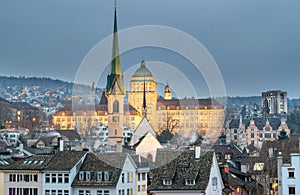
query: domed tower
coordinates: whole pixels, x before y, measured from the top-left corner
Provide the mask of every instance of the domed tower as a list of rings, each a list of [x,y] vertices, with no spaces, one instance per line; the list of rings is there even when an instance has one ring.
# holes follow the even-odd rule
[[[167,84],[165,88],[164,96],[164,100],[171,100],[172,98],[171,90],[169,85]]]
[[[146,66],[146,62],[143,60],[140,65],[140,67],[136,70],[134,74],[131,78],[130,85],[130,91],[128,94],[128,100],[131,105],[138,110],[141,115],[143,112],[143,107],[145,107],[145,105],[143,105],[144,100],[144,96],[147,100],[146,102],[147,114],[147,119],[151,122],[154,116],[156,109],[156,105],[158,96],[156,87],[156,83],[155,79],[152,74]],[[144,88],[145,86],[145,90],[144,92]]]

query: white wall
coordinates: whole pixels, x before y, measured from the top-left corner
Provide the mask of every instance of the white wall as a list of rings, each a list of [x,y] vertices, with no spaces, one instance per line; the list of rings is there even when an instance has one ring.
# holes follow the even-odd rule
[[[298,153],[292,153],[291,156],[291,164],[283,164],[282,167],[282,195],[287,195],[289,191],[289,186],[295,186],[296,188],[296,194],[300,194],[300,174],[299,176],[300,168],[300,154]],[[295,178],[289,178],[288,175],[288,169],[290,168],[294,168],[294,174]]]
[[[217,195],[219,194],[222,195],[222,190],[224,187],[224,185],[221,176],[220,171],[218,165],[218,163],[214,152],[213,158],[213,162],[211,166],[210,177],[209,179],[209,183],[206,189],[206,194],[210,194]],[[214,187],[212,184],[212,178],[215,178],[213,177],[217,177],[217,186]]]

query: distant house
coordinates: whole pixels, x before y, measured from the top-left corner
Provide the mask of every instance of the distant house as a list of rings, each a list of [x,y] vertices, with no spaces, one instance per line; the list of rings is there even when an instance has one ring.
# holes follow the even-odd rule
[[[288,137],[290,134],[290,130],[288,127],[284,118],[276,117],[271,117],[266,119],[264,118],[259,118],[247,119],[232,119],[228,124],[226,128],[226,142],[228,143],[232,142],[240,146],[247,147],[248,145],[252,145],[260,149],[263,141],[272,141],[278,139],[281,131],[285,131]]]
[[[163,163],[155,168],[153,171],[153,179],[149,189],[154,195],[169,195],[173,194],[180,195],[212,194],[216,195],[221,194],[224,187],[219,169],[216,157],[213,151],[209,151],[204,154],[200,156],[200,148],[196,147],[196,150],[172,151],[174,150],[158,150],[156,162],[159,162],[159,159],[167,159],[163,156],[170,156],[172,152],[178,153],[173,155],[173,160]]]

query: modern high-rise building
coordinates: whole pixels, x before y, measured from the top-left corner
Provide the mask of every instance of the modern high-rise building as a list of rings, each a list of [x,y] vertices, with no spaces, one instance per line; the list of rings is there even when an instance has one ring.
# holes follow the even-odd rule
[[[268,108],[268,114],[274,115],[285,114],[287,113],[287,92],[286,92],[279,90],[274,90],[276,91],[272,91],[262,92],[262,107],[264,111],[264,108]]]

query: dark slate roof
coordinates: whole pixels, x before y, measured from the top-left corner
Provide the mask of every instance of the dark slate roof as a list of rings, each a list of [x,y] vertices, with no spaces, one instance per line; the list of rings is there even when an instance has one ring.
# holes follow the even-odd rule
[[[43,170],[48,163],[50,162],[53,157],[53,155],[35,155],[30,157],[29,157],[19,161],[15,161],[13,162],[8,166],[2,168],[0,165],[0,170],[1,168],[4,170]]]
[[[17,109],[29,109],[38,110],[38,108],[34,107],[29,104],[25,102],[9,102],[10,107]]]
[[[61,135],[66,137],[70,140],[72,140],[76,139],[81,140],[81,138],[77,131],[73,130],[56,130],[57,132],[61,134]]]
[[[125,162],[128,155],[127,153],[123,153],[117,152],[106,153],[98,152],[99,153],[94,153],[100,160],[108,164],[121,169],[123,168]]]
[[[241,149],[236,145],[233,143],[229,143],[231,144],[223,145],[214,145],[213,148],[216,154],[221,154],[219,161],[224,161],[225,159],[225,154],[229,153],[232,154],[231,160],[236,161],[238,159],[244,158],[248,158],[249,156],[243,153]]]
[[[152,161],[145,158],[139,155],[132,154],[131,157],[138,168],[146,168],[150,167],[149,168],[151,167],[153,163]]]
[[[44,169],[45,170],[57,170],[61,171],[68,170],[72,169],[87,152],[85,151],[62,151],[57,153]]]
[[[72,184],[72,186],[90,186],[88,187],[97,186],[108,187],[112,186],[116,186],[118,182],[118,180],[122,171],[122,169],[117,168],[106,163],[102,161],[92,153],[88,153],[81,167]],[[97,172],[99,172],[100,171],[107,171],[112,172],[111,179],[108,181],[98,181],[97,178]],[[80,179],[79,181],[79,172],[82,171],[88,171],[93,172],[93,173],[90,180],[89,181],[85,180],[81,181]]]
[[[272,117],[274,118],[267,118],[269,119],[261,118],[254,118],[254,120],[255,124],[258,129],[263,129],[263,128],[266,124],[266,123],[268,119],[270,126],[271,124],[272,129],[277,130],[281,124],[281,118],[277,117]],[[229,124],[229,128],[232,129],[234,129],[239,128],[240,120],[241,119],[232,119]],[[250,119],[244,119],[243,118],[242,123],[245,124],[246,129],[250,124]]]
[[[213,162],[213,151],[209,151],[202,156],[201,156],[199,161],[196,162],[194,152],[196,151],[190,150],[185,150],[180,153],[177,158],[167,164],[157,168],[153,170],[153,179],[151,184],[149,187],[150,191],[179,190],[205,190],[207,187],[209,181],[211,166]],[[172,179],[172,185],[162,185],[162,178]],[[195,185],[189,186],[185,185],[185,179],[195,179]],[[160,152],[162,150],[158,150],[158,157]]]
[[[1,97],[0,98],[0,102],[9,102],[9,101]]]

